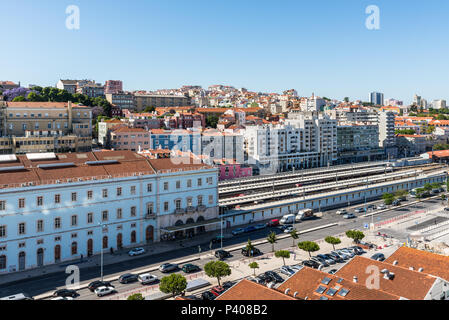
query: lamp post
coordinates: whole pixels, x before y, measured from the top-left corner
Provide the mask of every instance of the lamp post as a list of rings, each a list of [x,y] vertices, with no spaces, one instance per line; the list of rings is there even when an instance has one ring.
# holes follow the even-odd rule
[[[103,224],[99,222],[98,224],[102,231],[100,237],[100,247],[101,265],[101,281],[103,281],[103,245],[102,238],[103,231],[104,231],[106,226]]]

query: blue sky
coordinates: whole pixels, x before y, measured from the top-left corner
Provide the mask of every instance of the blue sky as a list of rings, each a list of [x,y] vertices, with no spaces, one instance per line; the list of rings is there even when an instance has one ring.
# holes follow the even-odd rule
[[[368,99],[369,91],[383,91],[386,98],[397,98],[409,103],[416,92],[428,100],[440,98],[448,99],[449,71],[448,47],[449,27],[447,20],[449,2],[445,0],[418,1],[412,0],[377,1],[351,0],[281,0],[277,1],[253,0],[191,0],[134,0],[130,1],[106,0],[1,0],[0,25],[2,41],[0,53],[0,80],[20,81],[24,85],[33,84],[54,85],[59,78],[88,78],[103,82],[109,79],[122,79],[126,90],[172,88],[187,84],[207,86],[220,83],[257,91],[280,92],[285,89],[294,88],[302,95],[314,94],[335,98]],[[368,30],[365,26],[365,7],[374,4],[380,8],[380,30]],[[80,7],[80,30],[69,30],[65,28],[66,7],[73,4]]]

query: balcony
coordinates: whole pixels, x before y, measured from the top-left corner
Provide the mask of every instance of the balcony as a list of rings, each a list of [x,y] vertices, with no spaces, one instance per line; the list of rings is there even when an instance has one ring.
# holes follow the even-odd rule
[[[147,220],[156,219],[156,214],[154,213],[147,213],[144,218]]]
[[[183,214],[187,211],[186,210],[182,208],[177,208],[179,209],[175,209],[174,214]]]
[[[197,210],[200,212],[204,212],[206,210],[206,206],[204,205],[199,205],[198,207],[197,205]]]
[[[189,206],[186,208],[186,212],[188,213],[192,213],[195,212],[195,207],[191,206]]]

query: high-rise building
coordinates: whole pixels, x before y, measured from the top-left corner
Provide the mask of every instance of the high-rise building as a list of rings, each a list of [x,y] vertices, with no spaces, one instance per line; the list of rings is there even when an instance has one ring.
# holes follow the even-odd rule
[[[104,93],[107,94],[117,94],[123,91],[123,82],[119,80],[108,80],[105,82],[105,86]]]
[[[375,105],[384,105],[384,94],[382,93],[376,92],[372,92],[370,95],[370,102]]]
[[[433,109],[442,109],[446,108],[446,100],[438,99],[440,100],[434,100],[432,104]]]
[[[392,112],[382,112],[380,113],[379,114],[379,145],[384,148],[394,146],[395,144],[395,132],[394,134],[395,126],[395,114]]]

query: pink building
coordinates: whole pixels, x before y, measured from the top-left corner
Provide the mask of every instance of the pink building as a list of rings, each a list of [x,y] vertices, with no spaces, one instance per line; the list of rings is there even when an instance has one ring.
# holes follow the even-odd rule
[[[224,180],[252,176],[252,168],[250,167],[243,166],[239,163],[232,159],[224,159],[220,160],[214,160],[214,164],[219,168],[219,181]]]
[[[140,149],[148,149],[150,146],[150,136],[149,132],[141,128],[137,128],[119,127],[119,128],[111,130],[110,135],[110,141],[111,147],[115,150],[130,150],[136,152]]]
[[[123,85],[122,81],[118,80],[109,80],[105,82],[104,93],[107,94],[116,94],[123,91]]]

